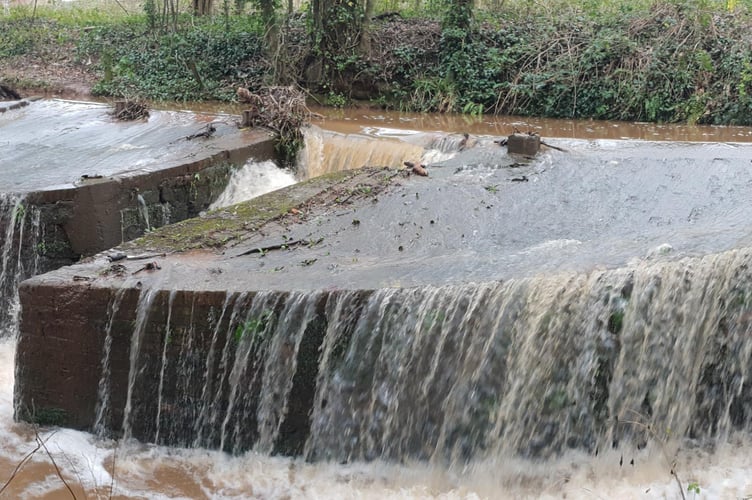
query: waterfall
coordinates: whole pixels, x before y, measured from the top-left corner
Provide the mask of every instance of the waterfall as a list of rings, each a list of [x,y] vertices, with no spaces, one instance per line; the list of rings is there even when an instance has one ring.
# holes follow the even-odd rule
[[[95,434],[102,437],[106,434],[106,423],[109,419],[111,387],[111,360],[113,336],[112,334],[113,324],[120,308],[124,296],[128,288],[124,286],[119,288],[108,308],[108,319],[104,334],[105,337],[103,345],[101,369],[101,376],[98,384],[96,414],[93,428]]]
[[[139,214],[143,221],[145,225],[145,232],[150,232],[152,229],[150,222],[149,216],[149,212],[148,207],[145,200],[141,194],[137,194],[138,210]]]
[[[265,161],[261,162],[249,161],[241,167],[234,171],[227,186],[224,191],[210,207],[212,209],[221,208],[249,200],[267,193],[293,184],[297,182],[294,174],[290,171],[279,168],[273,161]]]
[[[39,268],[40,249],[42,230],[40,211],[35,207],[26,204],[24,196],[6,193],[0,193],[0,249],[0,337],[14,335],[17,330],[19,310],[18,291],[18,284],[25,279],[36,274]]]
[[[749,268],[752,250],[746,249],[671,262],[637,262],[625,268],[545,276],[500,282],[355,291],[221,293],[163,293],[161,298],[142,290],[132,334],[128,403],[150,417],[142,419],[125,412],[141,438],[166,443],[224,449],[237,454],[252,448],[260,452],[302,455],[315,460],[423,460],[455,463],[472,459],[504,456],[549,457],[573,448],[593,453],[615,447],[641,447],[653,442],[692,440],[700,444],[727,440],[736,431],[749,431],[752,414],[752,336],[752,272]],[[158,398],[137,381],[150,379],[159,380]],[[149,314],[149,307],[169,310]]]
[[[366,166],[383,166],[395,168],[402,167],[404,161],[418,161],[424,154],[424,147],[398,140],[378,139],[362,135],[352,134],[347,135],[330,132],[325,132],[316,127],[310,127],[304,130],[304,148],[298,158],[298,176],[307,179],[334,172],[359,168]]]

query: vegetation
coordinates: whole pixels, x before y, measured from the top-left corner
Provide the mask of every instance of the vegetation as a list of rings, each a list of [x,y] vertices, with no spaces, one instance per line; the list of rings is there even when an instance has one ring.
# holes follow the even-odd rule
[[[414,111],[490,113],[557,117],[752,125],[752,0],[656,0],[556,1],[543,4],[514,0],[475,5],[470,0],[418,0],[405,5],[393,0],[314,0],[299,10],[272,0],[224,2],[220,5],[204,0],[182,7],[173,0],[148,0],[142,5],[108,13],[102,9],[15,7],[0,17],[0,59],[31,57],[49,59],[55,46],[73,47],[77,64],[94,70],[99,78],[93,92],[102,95],[159,100],[234,100],[238,86],[254,92],[271,85],[299,85],[323,103],[340,106],[364,99],[383,107]]]

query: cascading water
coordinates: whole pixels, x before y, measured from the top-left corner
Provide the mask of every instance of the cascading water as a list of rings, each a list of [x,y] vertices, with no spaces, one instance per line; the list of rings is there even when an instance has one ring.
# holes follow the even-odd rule
[[[249,161],[234,172],[228,185],[218,199],[211,205],[211,209],[221,208],[244,201],[252,199],[266,193],[294,184],[296,179],[293,173],[287,170],[280,169],[274,162],[270,161],[259,162]]]
[[[113,324],[117,315],[124,295],[128,288],[124,286],[119,288],[108,308],[108,320],[105,330],[102,355],[101,374],[98,386],[98,393],[96,415],[93,429],[96,434],[101,437],[105,435],[105,423],[109,418],[109,408],[111,389],[111,370],[112,332]]]
[[[353,134],[344,135],[331,132],[325,132],[316,127],[310,127],[304,130],[304,139],[305,145],[298,158],[298,175],[305,179],[316,177],[324,174],[368,166],[385,166],[395,168],[402,167],[404,161],[419,161],[425,153],[424,147],[400,140],[384,141],[363,135]]]
[[[751,250],[737,250],[674,262],[640,263],[619,269],[460,285],[367,291],[230,293],[201,325],[180,323],[172,309],[194,313],[182,294],[140,300],[133,339],[165,327],[147,322],[169,318],[169,333],[134,351],[139,359],[131,359],[128,402],[139,412],[125,411],[124,427],[138,426],[139,438],[174,444],[218,448],[238,453],[252,448],[262,453],[302,454],[312,460],[424,460],[443,464],[504,457],[552,457],[572,448],[595,453],[613,448],[630,449],[661,441],[723,443],[738,431],[749,432],[752,413],[750,381],[752,272],[748,271]],[[138,381],[150,378],[153,371],[160,382],[156,397]],[[147,304],[171,309],[166,314],[149,314]],[[143,409],[147,401],[159,401],[159,408]]]
[[[305,145],[298,158],[297,177],[307,179],[329,173],[366,166],[388,166],[402,169],[404,161],[420,161],[424,163],[436,163],[452,157],[458,150],[462,136],[457,137],[444,134],[421,138],[427,147],[403,141],[394,141],[386,148],[383,140],[377,140],[368,136],[352,135],[345,136],[330,132],[326,132],[316,127],[310,127],[304,132]],[[258,162],[250,161],[239,169],[235,170],[225,190],[210,208],[217,209],[252,199],[267,193],[296,183],[298,180],[293,172],[279,168],[273,161]]]
[[[37,273],[39,266],[39,244],[42,232],[40,217],[40,213],[35,207],[26,205],[24,196],[14,194],[0,193],[0,248],[0,337],[14,335],[17,330],[19,308],[18,297],[18,284],[24,279]]]
[[[354,290],[303,284],[321,291],[280,291],[240,277],[229,287],[160,288],[157,273],[136,271],[109,292],[98,312],[109,306],[110,318],[97,318],[102,359],[98,397],[97,420],[105,430],[155,443],[204,448],[171,450],[122,442],[108,457],[120,464],[117,492],[126,496],[309,497],[468,497],[583,496],[585,491],[608,497],[649,493],[664,497],[677,494],[670,470],[700,484],[709,497],[738,497],[749,489],[749,364],[752,347],[749,337],[750,250],[742,249],[683,259],[658,253],[616,268],[567,273],[544,268],[545,276],[520,273],[516,279],[450,285]],[[158,477],[178,486],[165,495],[138,490]],[[91,444],[91,435],[80,433],[85,452],[110,450],[108,441]],[[89,282],[76,284],[76,289],[97,288],[105,278],[98,275]],[[260,256],[263,272],[272,273],[271,256]],[[479,190],[490,193],[500,186],[498,179]],[[314,465],[275,454],[309,458]],[[232,268],[211,268],[217,276]],[[74,432],[63,430],[57,435],[67,439]],[[229,451],[232,458],[206,448]]]

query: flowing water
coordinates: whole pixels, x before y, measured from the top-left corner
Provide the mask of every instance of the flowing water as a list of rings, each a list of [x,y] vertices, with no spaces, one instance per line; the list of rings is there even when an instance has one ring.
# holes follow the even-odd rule
[[[288,186],[297,182],[295,175],[290,171],[279,168],[273,161],[254,162],[250,161],[234,172],[227,187],[220,197],[211,205],[211,209],[224,207],[257,197],[268,192]]]
[[[228,292],[210,331],[173,328],[176,292],[169,291],[162,349],[148,359],[139,348],[160,283],[146,283],[140,293],[132,334],[128,394],[123,429],[126,439],[142,415],[133,403],[142,387],[155,386],[158,410],[151,424],[155,443],[183,442],[184,448],[108,440],[103,425],[96,425],[99,436],[68,430],[42,429],[38,437],[30,426],[12,422],[14,341],[5,339],[0,346],[0,479],[13,478],[2,494],[12,498],[61,498],[67,494],[50,456],[79,497],[159,498],[681,498],[672,469],[683,485],[697,484],[706,498],[743,498],[752,494],[752,445],[748,440],[752,417],[752,341],[750,249],[740,248],[678,258],[638,259],[617,268],[523,276],[510,280],[379,289],[366,292]],[[319,175],[361,161],[396,165],[429,149],[438,161],[449,161],[460,137],[409,132],[381,125],[340,132],[331,139],[309,133],[305,176]],[[299,459],[273,456],[284,430],[284,418],[297,395],[294,375],[311,330],[320,331],[315,393],[305,394],[312,404],[311,427]],[[2,272],[16,283],[28,267],[13,246],[21,228],[34,227],[33,214],[20,214],[21,200],[9,196],[0,215],[6,219]],[[109,413],[110,328],[120,310],[121,294],[110,305],[97,410],[99,424]],[[356,144],[346,155],[320,167],[328,141]],[[248,177],[276,182],[276,167],[248,164]],[[390,147],[380,146],[359,136],[388,136]],[[196,357],[198,338],[209,338],[210,350]],[[157,376],[149,381],[142,367],[150,364]],[[37,449],[17,475],[13,469]],[[733,213],[729,231],[741,223]],[[25,215],[31,224],[14,224]]]
[[[5,337],[16,332],[19,306],[18,299],[18,284],[24,279],[36,274],[39,266],[39,252],[44,249],[37,248],[41,239],[42,230],[39,211],[33,207],[29,207],[25,204],[23,195],[0,193],[0,233],[2,237],[0,241],[0,337]]]

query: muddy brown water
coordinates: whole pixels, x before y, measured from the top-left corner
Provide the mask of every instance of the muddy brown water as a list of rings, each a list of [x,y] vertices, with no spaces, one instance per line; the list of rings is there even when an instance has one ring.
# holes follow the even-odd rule
[[[674,453],[656,449],[641,450],[633,467],[622,467],[619,455],[607,452],[595,457],[575,452],[541,463],[514,459],[480,461],[455,470],[421,463],[392,464],[376,463],[333,464],[329,463],[308,464],[299,460],[248,453],[235,458],[215,451],[175,449],[132,443],[103,442],[89,434],[67,430],[39,429],[51,454],[42,449],[33,454],[29,463],[14,474],[16,467],[37,447],[34,432],[29,426],[12,422],[13,342],[0,342],[0,485],[11,479],[0,498],[73,498],[57,473],[56,465],[78,498],[392,498],[587,498],[680,498],[669,457]],[[582,139],[632,139],[704,142],[752,142],[752,129],[741,127],[678,126],[606,122],[390,113],[376,111],[313,109],[324,117],[315,121],[318,126],[345,135],[354,134],[398,140],[419,132],[467,133],[486,136],[504,136],[516,130],[536,132],[544,137]],[[718,448],[712,454],[699,450],[684,450],[676,455],[683,482],[696,482],[708,498],[732,498],[752,494],[752,446],[742,437]],[[236,113],[238,108],[215,104],[211,107],[197,106],[192,110]]]
[[[413,113],[359,108],[339,109],[315,106],[310,106],[311,111],[319,115],[312,120],[314,124],[326,130],[346,134],[363,134],[381,137],[402,137],[410,131],[458,133],[491,136],[506,136],[516,131],[525,132],[536,132],[544,138],[603,139],[639,139],[653,141],[729,142],[752,142],[752,128],[739,126],[718,126],[587,120],[551,119],[528,117],[483,115],[475,116],[455,114]],[[240,114],[244,106],[237,103],[189,103],[183,109],[200,112]]]

